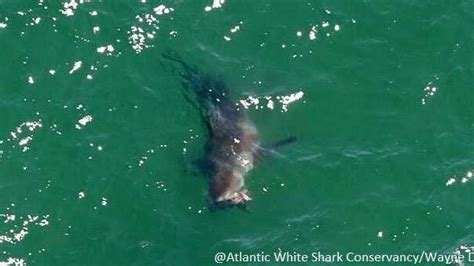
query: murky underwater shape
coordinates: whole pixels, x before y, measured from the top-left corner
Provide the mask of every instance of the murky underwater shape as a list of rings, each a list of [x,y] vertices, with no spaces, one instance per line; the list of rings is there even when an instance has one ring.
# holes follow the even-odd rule
[[[0,1],[0,236],[0,265],[214,265],[217,252],[251,254],[285,251],[304,253],[412,254],[427,251],[450,255],[473,253],[474,245],[472,200],[474,191],[474,97],[472,93],[474,4],[470,1],[221,1],[97,1],[93,0],[35,1]],[[210,212],[208,205],[208,179],[194,165],[203,155],[208,133],[197,108],[184,96],[179,77],[161,56],[171,49],[204,72],[218,76],[230,89],[230,99],[253,120],[263,144],[271,144],[292,135],[299,140],[265,159],[247,175],[246,184],[253,198],[246,211],[236,208]],[[261,265],[257,262],[236,264]]]

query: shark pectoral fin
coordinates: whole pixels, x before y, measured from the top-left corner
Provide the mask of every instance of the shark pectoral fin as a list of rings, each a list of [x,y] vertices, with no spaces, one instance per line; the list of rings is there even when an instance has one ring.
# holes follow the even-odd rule
[[[291,144],[297,141],[297,137],[292,136],[281,140],[271,145],[265,146],[259,146],[257,149],[257,156],[258,156],[260,160],[270,155],[277,155],[282,156],[281,154],[277,152],[277,150],[286,145]]]
[[[273,144],[269,147],[270,149],[274,150],[286,145],[291,144],[297,141],[297,138],[293,136],[281,140]]]

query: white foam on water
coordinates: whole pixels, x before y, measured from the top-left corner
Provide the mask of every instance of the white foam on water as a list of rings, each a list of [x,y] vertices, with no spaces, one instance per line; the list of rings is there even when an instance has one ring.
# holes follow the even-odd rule
[[[233,27],[229,30],[229,34],[224,36],[223,38],[227,41],[231,41],[233,39],[229,36],[234,34],[241,30],[241,25],[243,25],[243,21],[241,21],[238,23],[240,24]]]
[[[4,217],[5,218],[4,223],[7,223],[11,221],[15,221],[16,217],[16,215],[14,214],[0,214],[0,217]]]
[[[0,29],[3,29],[7,27],[8,25],[6,23],[2,22],[0,22]]]
[[[308,34],[309,40],[316,40],[318,36],[324,36],[329,37],[336,33],[337,32],[341,31],[342,28],[340,24],[335,23],[331,17],[326,15],[324,19],[319,22],[316,22],[309,25],[310,28]],[[335,25],[331,27],[330,28],[331,24]],[[329,15],[330,13],[325,12]],[[296,35],[299,37],[301,36]]]
[[[4,261],[0,261],[0,266],[25,266],[27,265],[24,259],[19,258],[15,258],[9,257]]]
[[[16,143],[14,146],[18,145],[22,152],[25,152],[29,150],[28,144],[33,140],[34,133],[38,128],[42,128],[43,126],[41,119],[40,119],[36,121],[27,121],[22,123],[9,133],[11,137],[6,140],[6,142],[11,142]],[[0,142],[1,143],[3,143],[3,141]]]
[[[173,8],[169,8],[162,4],[160,4],[160,5],[154,8],[153,10],[157,16],[158,15],[169,14],[171,12],[175,10]]]
[[[0,235],[0,244],[5,243],[16,244],[24,240],[29,233],[30,227],[34,225],[34,226],[38,226],[43,227],[49,225],[49,215],[44,215],[40,216],[38,215],[29,214],[24,217],[20,215],[16,214],[1,214],[0,212],[0,217],[6,217],[4,223],[10,224],[12,225],[11,229],[4,233]],[[15,218],[11,219],[13,215]]]
[[[41,21],[41,17],[37,17],[32,19],[35,24],[39,24]]]
[[[141,156],[139,160],[138,161],[138,166],[140,167],[144,165],[145,163],[149,158],[149,156],[153,155],[155,152],[156,151],[153,148],[146,150],[145,154],[147,154],[142,156]]]
[[[85,126],[91,122],[92,122],[93,118],[91,115],[87,115],[85,116],[78,120],[78,121],[75,126],[76,129],[81,129]]]
[[[446,186],[448,186],[453,185],[456,181],[456,179],[455,178],[451,178],[447,180],[449,181],[446,182]]]
[[[473,180],[474,174],[474,170],[468,170],[464,175],[459,178],[458,178],[455,176],[449,178],[446,183],[446,186],[452,186],[456,184],[465,184]],[[457,183],[458,180],[460,180],[460,183]]]
[[[300,100],[304,97],[304,92],[301,90],[294,93],[288,95],[270,96],[248,96],[247,98],[239,100],[238,105],[244,107],[242,108],[247,109],[252,106],[256,109],[262,109],[265,107],[272,110],[275,108],[275,102],[279,102],[280,112],[288,112],[288,106],[293,103]]]
[[[316,26],[313,26],[309,32],[308,36],[310,40],[315,40],[317,35],[315,34],[317,34],[317,30]]]
[[[237,25],[232,28],[230,30],[231,33],[234,33],[240,30],[240,25]],[[240,22],[241,26],[243,23],[241,20]]]
[[[460,246],[454,249],[453,253],[454,257],[454,261],[455,265],[462,266],[467,265],[463,263],[465,262],[469,262],[470,260],[470,258],[472,258],[474,254],[474,246],[465,245],[464,243],[464,245],[460,245]]]
[[[290,95],[277,96],[277,100],[278,98],[282,104],[282,110],[286,112],[288,109],[287,110],[288,105],[299,100],[303,98],[304,94],[304,92],[302,91],[298,91],[298,92],[290,94]]]
[[[178,36],[178,32],[175,30],[173,30],[169,32],[169,35],[174,38],[176,38]]]
[[[160,29],[159,24],[160,21],[154,16],[161,16],[168,15],[175,10],[174,9],[161,4],[154,8],[153,9],[153,13],[143,13],[139,15],[135,16],[137,23],[136,25],[132,25],[127,32],[128,36],[128,41],[134,51],[138,54],[144,50],[154,46],[148,43],[150,40],[155,39],[156,31]],[[173,35],[172,33],[169,34]]]
[[[62,14],[69,17],[74,15],[80,4],[87,3],[91,1],[89,0],[70,0],[62,3],[63,7],[60,11]]]
[[[107,206],[108,202],[108,199],[104,197],[102,197],[101,205],[103,206]]]
[[[141,27],[135,26],[131,26],[130,30],[128,31],[129,35],[129,42],[132,46],[132,48],[136,53],[140,53],[145,49],[151,46],[145,43],[147,38],[145,32]],[[151,35],[151,37],[155,36]],[[151,39],[153,39],[152,38],[148,38]]]
[[[225,2],[225,0],[213,0],[213,1],[212,5],[207,6],[203,9],[207,12],[212,11],[210,10],[221,8]]]
[[[272,109],[273,111],[274,107],[274,103],[270,98],[267,103],[267,107],[268,109]]]
[[[108,45],[102,46],[97,48],[97,52],[103,54],[105,54],[109,56],[114,52],[115,49],[112,44],[111,46],[110,44]]]
[[[73,67],[70,69],[69,74],[72,74],[82,67],[82,61],[76,61],[75,63],[74,61]]]
[[[22,146],[27,145],[32,139],[33,141],[33,137],[31,136],[32,135],[28,136],[24,138],[19,141],[19,145]]]
[[[167,190],[166,186],[165,185],[164,181],[159,181],[155,182],[155,183],[158,189],[160,189],[166,192]]]
[[[428,99],[432,97],[437,93],[438,89],[439,88],[435,86],[432,81],[429,81],[425,86],[424,90],[424,94],[421,100],[422,105],[424,105],[427,103]]]

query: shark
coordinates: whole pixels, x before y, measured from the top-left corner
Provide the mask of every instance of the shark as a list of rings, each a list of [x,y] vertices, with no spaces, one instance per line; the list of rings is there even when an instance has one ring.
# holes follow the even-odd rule
[[[251,196],[245,184],[245,177],[264,157],[273,152],[275,148],[296,141],[295,137],[284,139],[274,144],[270,147],[261,146],[258,132],[254,124],[243,110],[230,98],[228,86],[219,78],[214,75],[200,71],[196,66],[186,62],[175,52],[166,52],[161,56],[173,64],[181,79],[184,97],[200,110],[208,133],[205,156],[201,161],[201,168],[207,172],[209,179],[209,197],[211,205],[215,207],[223,207],[239,205],[243,205],[252,200]]]

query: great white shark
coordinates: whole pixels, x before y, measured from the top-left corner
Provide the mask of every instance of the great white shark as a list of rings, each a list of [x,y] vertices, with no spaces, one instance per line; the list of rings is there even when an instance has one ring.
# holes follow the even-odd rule
[[[203,160],[206,172],[209,176],[209,194],[211,206],[225,206],[242,205],[252,199],[245,185],[245,175],[266,155],[272,153],[274,148],[293,142],[297,139],[292,137],[280,141],[269,147],[265,148],[260,145],[257,129],[244,111],[229,98],[229,89],[222,80],[210,74],[199,71],[196,66],[187,63],[175,52],[168,52],[163,54],[164,58],[172,62],[180,76],[185,97],[196,105],[200,110],[208,131],[208,139],[206,147],[206,155]]]

